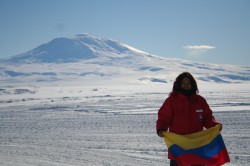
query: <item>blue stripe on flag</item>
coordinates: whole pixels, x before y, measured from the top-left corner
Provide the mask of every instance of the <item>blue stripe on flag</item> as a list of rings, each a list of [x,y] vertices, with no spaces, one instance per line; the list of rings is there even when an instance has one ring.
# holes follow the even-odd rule
[[[223,140],[221,134],[220,134],[217,136],[208,144],[197,148],[186,150],[175,144],[170,147],[169,149],[174,158],[175,157],[176,157],[187,154],[191,154],[204,158],[211,158],[216,155],[219,154],[220,151],[225,148],[225,145]]]

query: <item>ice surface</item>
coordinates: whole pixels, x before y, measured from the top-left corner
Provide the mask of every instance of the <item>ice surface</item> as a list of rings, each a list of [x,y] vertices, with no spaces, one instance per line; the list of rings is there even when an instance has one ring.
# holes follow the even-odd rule
[[[152,84],[150,85],[140,85],[102,86],[98,85],[88,86],[2,86],[0,90],[0,165],[7,166],[26,166],[30,165],[55,166],[63,165],[68,166],[136,166],[140,165],[147,166],[163,166],[168,165],[167,154],[167,150],[163,140],[156,135],[155,128],[155,124],[157,117],[157,112],[171,89],[172,84]],[[246,166],[250,161],[250,132],[249,128],[250,122],[250,91],[249,84],[225,84],[209,83],[199,85],[200,92],[207,100],[214,112],[216,119],[223,124],[223,129],[222,134],[230,156],[232,161],[229,165],[235,165]]]

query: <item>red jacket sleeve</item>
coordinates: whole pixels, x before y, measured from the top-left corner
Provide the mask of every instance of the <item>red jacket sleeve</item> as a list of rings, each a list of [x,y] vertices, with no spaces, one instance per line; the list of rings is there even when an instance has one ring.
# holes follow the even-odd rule
[[[203,124],[206,128],[210,128],[216,126],[214,125],[221,124],[217,122],[214,117],[212,113],[212,111],[204,98],[203,97],[203,101],[204,117]]]
[[[173,112],[170,99],[168,97],[168,100],[167,98],[161,107],[158,112],[158,118],[156,122],[156,129],[157,133],[161,130],[165,130],[167,131],[171,123],[171,119],[172,119]]]

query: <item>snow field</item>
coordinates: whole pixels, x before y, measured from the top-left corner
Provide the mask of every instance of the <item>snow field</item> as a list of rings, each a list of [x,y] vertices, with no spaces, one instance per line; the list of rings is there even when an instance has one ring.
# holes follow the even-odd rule
[[[156,135],[155,128],[155,122],[157,118],[157,112],[159,108],[171,89],[171,85],[163,85],[159,84],[151,86],[123,86],[67,87],[36,87],[32,86],[26,87],[1,87],[0,112],[0,165],[7,166],[12,166],[16,165],[25,166],[37,165],[48,166],[56,166],[60,165],[69,166],[135,166],[139,165],[148,166],[163,166],[168,165],[167,154],[167,150],[163,140]],[[218,84],[211,86],[201,85],[200,92],[207,100],[214,111],[214,115],[218,121],[223,124],[222,134],[232,162],[226,165],[235,165],[246,166],[250,161],[250,133],[249,129],[250,121],[250,116],[249,99],[250,93],[249,86],[237,85],[233,86]]]

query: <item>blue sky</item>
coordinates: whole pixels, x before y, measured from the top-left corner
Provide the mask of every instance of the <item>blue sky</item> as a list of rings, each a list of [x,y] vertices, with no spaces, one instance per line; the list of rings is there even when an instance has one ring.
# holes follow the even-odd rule
[[[0,58],[8,57],[31,50],[41,44],[46,43],[57,37],[71,37],[81,33],[88,33],[95,36],[114,39],[149,53],[170,58],[175,58],[219,64],[232,64],[250,66],[250,0],[136,0],[0,0]]]

